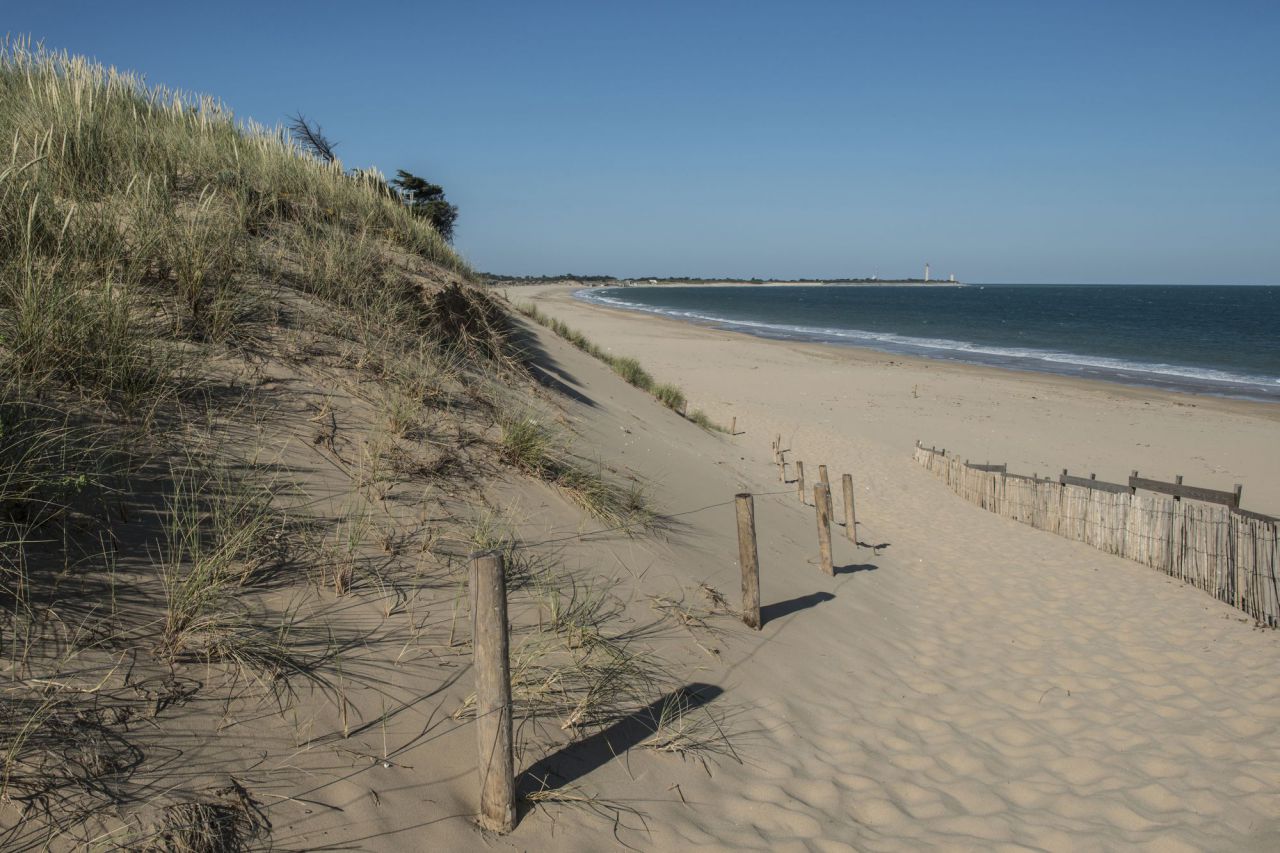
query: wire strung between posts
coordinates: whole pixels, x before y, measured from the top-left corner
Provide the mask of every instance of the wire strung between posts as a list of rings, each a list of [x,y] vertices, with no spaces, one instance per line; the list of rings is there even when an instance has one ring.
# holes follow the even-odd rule
[[[611,527],[532,542],[524,542],[511,546],[508,550],[513,551],[570,541],[613,532],[632,529],[638,524],[633,521]],[[679,518],[726,506],[733,505],[734,499],[725,501],[677,513],[661,516],[665,519]],[[763,497],[794,494],[794,490],[789,489],[773,492],[753,494],[754,497]]]

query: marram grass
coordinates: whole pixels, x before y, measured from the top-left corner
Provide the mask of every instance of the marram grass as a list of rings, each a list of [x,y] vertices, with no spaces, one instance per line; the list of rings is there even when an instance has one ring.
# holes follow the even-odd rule
[[[144,183],[195,198],[209,191],[228,203],[247,230],[276,218],[353,223],[375,231],[397,245],[453,270],[465,271],[467,267],[431,227],[382,190],[384,183],[375,169],[347,173],[340,162],[323,163],[299,150],[283,130],[237,120],[225,106],[210,98],[145,84],[141,77],[61,52],[48,51],[21,41],[0,43],[0,136],[11,150],[0,170],[6,185],[19,189],[5,194],[7,203],[36,208],[40,237],[50,239],[62,228],[67,217],[88,213],[88,206],[128,195]],[[14,235],[6,231],[2,237],[11,249]],[[24,217],[4,216],[6,226]]]
[[[608,364],[624,381],[651,394],[661,403],[707,431],[728,432],[725,428],[715,422],[702,410],[687,411],[687,398],[681,389],[674,384],[657,382],[636,359],[608,353],[562,321],[549,316],[532,304],[527,303],[515,307],[520,313],[550,330],[579,349]]]

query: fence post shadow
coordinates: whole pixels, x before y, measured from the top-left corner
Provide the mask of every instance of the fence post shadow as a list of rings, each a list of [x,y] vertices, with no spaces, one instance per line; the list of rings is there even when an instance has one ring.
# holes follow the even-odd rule
[[[664,707],[673,702],[686,713],[708,704],[725,692],[720,687],[703,683],[691,683],[665,694],[648,705],[625,716],[598,732],[582,740],[570,743],[553,753],[538,760],[517,777],[517,795],[522,813],[532,806],[524,800],[528,795],[541,791],[558,789],[571,784],[622,755],[651,736],[657,731]]]
[[[810,608],[827,601],[834,600],[836,596],[832,593],[825,591],[818,591],[784,601],[772,603],[761,607],[761,620],[762,626],[767,624],[771,621],[801,610]]]
[[[849,574],[853,574],[862,572],[877,571],[879,567],[877,565],[869,563],[863,563],[859,564],[850,564],[835,567],[834,571],[836,575]]]

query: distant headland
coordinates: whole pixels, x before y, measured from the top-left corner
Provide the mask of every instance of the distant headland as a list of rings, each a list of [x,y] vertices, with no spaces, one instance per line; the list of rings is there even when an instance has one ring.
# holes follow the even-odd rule
[[[952,279],[946,280],[918,278],[884,278],[874,277],[823,279],[819,278],[791,279],[667,277],[645,277],[623,278],[600,275],[580,275],[572,274],[533,276],[517,276],[481,273],[480,278],[491,286],[504,287],[558,284],[586,287],[673,286],[891,286],[946,287],[965,286],[965,283]]]

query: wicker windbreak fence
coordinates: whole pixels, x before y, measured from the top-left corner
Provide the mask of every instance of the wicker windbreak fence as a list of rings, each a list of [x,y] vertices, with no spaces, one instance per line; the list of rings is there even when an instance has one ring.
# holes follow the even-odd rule
[[[1088,544],[1103,551],[1140,562],[1193,585],[1247,613],[1263,626],[1280,626],[1280,546],[1277,531],[1280,520],[1239,509],[1239,489],[1233,494],[1183,486],[1138,479],[1136,471],[1128,484],[1115,484],[1064,475],[1057,480],[1008,473],[1003,465],[972,465],[942,451],[916,444],[915,459],[965,499],[999,515]],[[1147,493],[1148,488],[1174,492],[1170,494]]]

